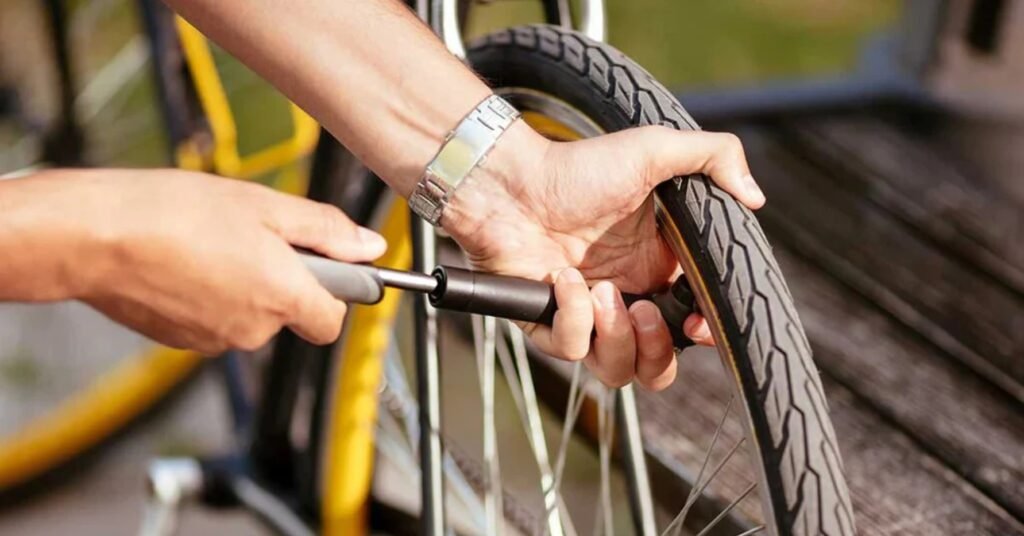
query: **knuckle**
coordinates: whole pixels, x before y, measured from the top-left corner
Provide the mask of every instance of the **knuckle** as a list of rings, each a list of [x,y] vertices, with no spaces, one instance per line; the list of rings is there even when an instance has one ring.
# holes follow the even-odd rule
[[[306,283],[307,275],[296,264],[296,269],[278,269],[266,274],[267,280],[265,293],[270,301],[269,312],[275,318],[282,321],[301,314],[306,305],[308,299],[307,292],[309,287]]]
[[[332,343],[339,338],[341,330],[341,323],[324,323],[324,329],[318,330],[313,337],[312,343],[322,345]]]
[[[668,387],[674,382],[675,376],[675,372],[674,371],[665,374],[639,381],[640,385],[646,390],[653,392],[657,392],[662,391]]]
[[[269,202],[276,192],[268,186],[257,182],[249,181],[225,180],[222,184],[226,191],[237,198],[246,200],[248,204],[257,204]]]
[[[673,135],[679,131],[673,128],[666,125],[659,124],[643,127],[652,135],[661,137]]]
[[[671,336],[666,333],[660,333],[658,336],[647,339],[638,344],[638,356],[642,359],[649,361],[654,361],[666,359],[666,356],[673,357],[673,350]]]
[[[293,276],[286,276],[277,282],[277,290],[272,292],[273,297],[272,302],[268,308],[271,315],[280,320],[288,319],[300,314],[303,308],[304,299],[300,284],[296,281],[297,277]]]
[[[720,132],[716,134],[721,140],[722,145],[726,147],[731,149],[741,147],[742,143],[739,137],[735,134],[731,132]]]
[[[324,237],[328,237],[335,236],[339,233],[347,230],[350,222],[341,210],[337,207],[333,205],[324,203],[319,203],[318,214],[320,229]]]
[[[740,138],[734,133],[727,132],[719,134],[723,137],[723,144],[725,155],[730,158],[742,158],[744,154],[743,144]]]
[[[585,343],[575,340],[564,340],[559,348],[560,357],[570,361],[578,361],[584,359],[589,352],[589,342]]]
[[[621,341],[630,341],[633,339],[634,329],[626,316],[614,316],[603,319],[601,323],[603,328],[601,331],[605,338]]]
[[[230,346],[241,350],[251,352],[260,349],[270,338],[272,334],[263,329],[248,329],[234,336]]]
[[[602,379],[602,383],[611,388],[622,388],[629,384],[633,379],[633,373],[606,373]]]

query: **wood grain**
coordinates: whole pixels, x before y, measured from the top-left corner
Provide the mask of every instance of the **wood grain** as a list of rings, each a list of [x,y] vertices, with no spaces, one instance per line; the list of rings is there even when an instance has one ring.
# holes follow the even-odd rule
[[[817,166],[785,147],[768,127],[744,127],[737,130],[745,142],[751,164],[770,201],[758,216],[776,242],[784,243],[881,308],[909,328],[1024,404],[1024,302],[1021,298],[933,244],[921,239],[918,233],[853,189],[837,186],[826,177],[832,170]]]

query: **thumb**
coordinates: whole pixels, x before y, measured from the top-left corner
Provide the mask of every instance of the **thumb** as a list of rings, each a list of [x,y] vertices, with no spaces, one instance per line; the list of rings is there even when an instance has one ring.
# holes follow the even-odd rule
[[[371,261],[381,256],[388,247],[384,238],[372,230],[357,225],[335,206],[269,190],[261,208],[265,223],[276,233],[290,244],[310,249],[334,259],[353,262]]]
[[[751,175],[740,139],[735,134],[698,131],[682,131],[664,127],[656,126],[637,129],[639,133],[638,139],[645,152],[650,188],[672,177],[701,173],[709,176],[715,183],[749,208],[756,209],[764,205],[766,198]]]

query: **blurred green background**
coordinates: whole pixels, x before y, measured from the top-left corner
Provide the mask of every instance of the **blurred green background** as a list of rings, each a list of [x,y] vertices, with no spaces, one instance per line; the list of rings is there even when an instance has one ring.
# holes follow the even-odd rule
[[[766,1],[744,0],[606,0],[609,41],[637,61],[669,88],[747,83],[784,77],[803,77],[846,71],[853,67],[865,37],[888,28],[897,22],[902,3],[895,0],[778,0]],[[541,20],[542,12],[537,4],[521,0],[506,2],[499,1],[478,7],[473,13],[469,31],[473,36],[506,25],[508,20],[527,22]]]
[[[637,60],[671,89],[755,84],[759,81],[832,74],[850,70],[856,63],[864,40],[895,25],[901,13],[901,2],[894,0],[775,0],[768,2],[749,0],[686,1],[680,0],[608,0],[609,41]],[[166,163],[165,145],[148,68],[139,68],[128,77],[98,115],[86,124],[90,162],[107,165],[150,166]],[[134,2],[127,0],[74,0],[72,4],[72,33],[77,81],[83,89],[111,72],[104,69],[138,36],[139,24]],[[289,135],[290,124],[286,105],[266,83],[221,51],[217,51],[218,64],[236,115],[241,152],[248,153]],[[473,6],[466,34],[474,36],[511,24],[540,21],[542,17],[539,3],[526,0],[499,0]],[[0,56],[0,84],[34,79],[18,73],[34,67],[43,68],[48,58],[45,45],[7,38],[0,49],[14,49],[20,54]],[[29,15],[40,6],[30,0],[6,0],[0,4],[0,33],[22,20],[43,20]],[[22,96],[34,111],[45,114],[47,107],[44,88],[23,88]],[[0,151],[15,144],[21,132],[0,124]],[[24,158],[0,155],[0,172],[28,163]],[[16,56],[21,65],[9,65]]]

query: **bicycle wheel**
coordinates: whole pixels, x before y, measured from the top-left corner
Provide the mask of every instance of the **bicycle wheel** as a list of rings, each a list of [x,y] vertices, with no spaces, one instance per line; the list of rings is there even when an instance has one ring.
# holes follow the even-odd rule
[[[772,534],[854,534],[853,516],[837,444],[811,351],[782,275],[764,235],[752,214],[704,176],[678,177],[659,186],[656,191],[657,215],[664,237],[677,255],[703,314],[707,318],[737,401],[743,407],[742,418],[753,462],[765,530]],[[589,123],[608,132],[646,124],[693,130],[699,128],[673,96],[648,73],[616,49],[560,27],[533,25],[497,32],[474,44],[467,57],[475,69],[530,119],[531,115],[544,119],[534,124],[542,132],[556,139]]]
[[[39,355],[25,349],[31,360],[15,353],[0,359],[0,368],[14,366],[49,372],[55,379],[34,388],[32,395],[10,388],[6,394],[19,403],[0,417],[0,504],[22,498],[27,489],[62,480],[69,466],[104,447],[129,425],[144,420],[160,402],[165,401],[196,372],[204,359],[199,353],[155,346],[97,319],[100,315],[82,311],[82,306],[46,305],[31,308],[50,312],[49,328],[63,331],[40,346]],[[164,91],[149,109],[144,101],[126,104],[146,80],[149,49],[142,34],[129,38],[105,63],[97,62],[106,53],[88,46],[75,52],[73,60],[92,55],[89,68],[75,69],[76,83],[67,86],[77,92],[66,97],[82,110],[75,114],[89,142],[87,158],[90,163],[152,165],[146,158],[160,136],[167,135],[180,164],[189,162],[198,170],[209,160],[188,138],[196,135],[200,125],[210,120],[204,110],[174,101],[171,95],[183,97],[194,88],[185,86],[197,80],[206,82],[198,94],[220,105],[218,118],[224,140],[213,137],[213,144],[229,148],[235,166],[218,166],[251,178],[281,168],[275,188],[298,194],[304,186],[299,168],[316,139],[317,126],[294,106],[289,107],[295,127],[292,138],[247,155],[238,155],[236,131],[226,94],[203,38],[192,28],[184,38],[192,44],[191,56],[164,32],[174,32],[174,15],[158,2],[145,1],[139,5],[149,27],[144,31],[157,53],[149,60],[177,65],[183,59],[192,72],[193,80],[159,71],[157,83]],[[51,8],[61,12],[62,28],[52,28],[57,34],[67,34],[69,25],[80,35],[101,34],[125,22],[116,12],[120,2],[92,2],[69,8],[58,2]],[[161,124],[157,106],[165,109]],[[83,323],[91,329],[74,328]],[[94,348],[100,345],[108,347],[106,351]],[[9,401],[0,396],[0,406]]]

